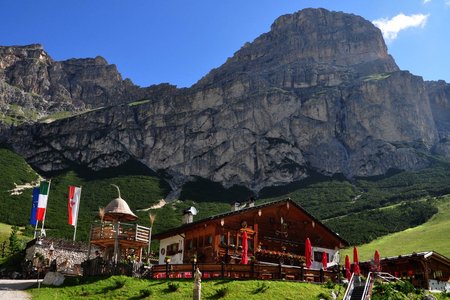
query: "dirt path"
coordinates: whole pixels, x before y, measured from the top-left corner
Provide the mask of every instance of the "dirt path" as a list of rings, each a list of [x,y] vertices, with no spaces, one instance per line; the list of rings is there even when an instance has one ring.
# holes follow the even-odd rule
[[[6,280],[0,279],[0,300],[12,300],[10,299],[18,300],[27,300],[31,299],[31,295],[24,291],[23,290],[31,286],[37,282],[35,279],[29,280]]]

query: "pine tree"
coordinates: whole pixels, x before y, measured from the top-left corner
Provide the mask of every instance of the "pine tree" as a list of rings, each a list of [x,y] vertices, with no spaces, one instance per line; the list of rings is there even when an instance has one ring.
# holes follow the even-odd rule
[[[21,249],[21,245],[19,239],[18,241],[17,233],[19,228],[17,227],[19,226],[12,226],[11,228],[11,232],[9,238],[9,250],[11,255],[16,253],[20,251]]]

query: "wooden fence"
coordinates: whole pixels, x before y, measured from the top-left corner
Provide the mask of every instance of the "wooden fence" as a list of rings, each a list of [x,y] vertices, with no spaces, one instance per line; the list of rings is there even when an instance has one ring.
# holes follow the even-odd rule
[[[258,263],[246,265],[234,264],[202,264],[200,263],[195,265],[191,264],[177,264],[155,265],[150,269],[150,277],[159,279],[164,278],[192,278],[195,268],[198,267],[202,273],[202,278],[206,279],[211,278],[251,279],[273,279],[294,280],[314,282],[326,282],[331,279],[334,282],[338,282],[338,276],[339,272],[336,270],[330,270],[328,271],[308,269],[303,267],[287,265],[265,264],[258,264]]]

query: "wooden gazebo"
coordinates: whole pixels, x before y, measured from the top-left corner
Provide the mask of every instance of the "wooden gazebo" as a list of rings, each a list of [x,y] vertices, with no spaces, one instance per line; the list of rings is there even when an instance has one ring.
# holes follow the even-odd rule
[[[104,208],[103,215],[101,215],[101,223],[93,223],[90,235],[90,245],[95,245],[103,251],[101,255],[104,260],[113,262],[115,264],[121,261],[130,261],[131,259],[135,261],[142,261],[142,249],[148,247],[150,239],[150,228],[145,227],[137,224],[123,223],[137,220],[138,218],[131,210],[125,200],[121,198],[120,191],[117,186],[119,193],[118,198],[114,199]]]

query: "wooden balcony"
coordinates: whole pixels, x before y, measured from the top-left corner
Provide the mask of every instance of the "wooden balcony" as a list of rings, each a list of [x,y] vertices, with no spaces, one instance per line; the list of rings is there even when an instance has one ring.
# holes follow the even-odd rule
[[[114,245],[116,235],[120,245],[136,246],[140,246],[147,245],[149,241],[150,232],[150,228],[149,228],[135,224],[120,223],[115,224],[110,222],[104,222],[100,224],[94,224],[91,229],[90,240],[92,244],[98,245],[104,247],[110,246]]]

